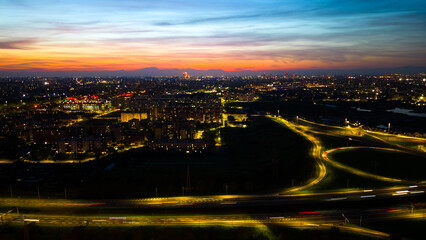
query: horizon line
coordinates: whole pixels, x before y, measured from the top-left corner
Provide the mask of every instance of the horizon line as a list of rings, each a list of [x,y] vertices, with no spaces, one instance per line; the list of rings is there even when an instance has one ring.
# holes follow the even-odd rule
[[[182,73],[187,71],[190,76],[250,76],[250,73],[258,75],[263,73],[268,74],[276,74],[282,71],[282,75],[288,74],[292,75],[293,74],[333,75],[356,74],[419,74],[426,73],[426,66],[401,66],[399,67],[385,67],[363,68],[310,68],[288,69],[275,69],[253,70],[248,69],[236,70],[210,69],[176,68],[166,68],[162,69],[157,67],[148,67],[131,70],[120,69],[118,70],[79,70],[75,69],[71,70],[57,70],[35,69],[0,69],[0,77],[36,77],[34,76],[40,77],[45,73],[44,77],[72,77],[68,74],[82,73],[89,74],[81,77],[94,77],[93,74],[99,73],[103,74],[99,77],[111,76],[130,77],[140,76],[147,77],[172,76],[178,76]],[[159,71],[156,73],[140,73],[133,75],[136,71]],[[247,73],[247,75],[237,75],[241,73]],[[190,71],[194,71],[191,75]],[[117,74],[118,72],[124,75]]]

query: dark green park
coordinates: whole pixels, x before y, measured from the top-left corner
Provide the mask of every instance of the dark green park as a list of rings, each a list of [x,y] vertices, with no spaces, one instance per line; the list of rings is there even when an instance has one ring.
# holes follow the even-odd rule
[[[309,155],[311,144],[307,140],[292,131],[265,117],[250,117],[246,128],[223,128],[216,132],[211,132],[205,136],[220,134],[222,141],[222,146],[203,153],[191,153],[166,151],[162,152],[153,152],[146,148],[133,149],[125,152],[112,154],[98,160],[81,164],[56,164],[52,165],[17,163],[1,166],[1,193],[7,197],[9,191],[9,185],[13,186],[15,196],[28,197],[36,197],[38,187],[42,197],[63,197],[65,187],[69,198],[129,198],[182,195],[235,194],[261,193],[274,191],[297,184],[301,184],[307,180],[314,174],[315,168],[313,159]],[[191,188],[187,189],[188,181]]]
[[[223,146],[209,152],[188,154],[181,152],[152,152],[144,148],[109,156],[101,160],[103,164],[107,163],[114,167],[101,173],[95,171],[91,177],[87,179],[87,185],[79,186],[81,197],[154,197],[156,187],[158,196],[182,195],[182,187],[186,187],[189,180],[191,189],[184,190],[184,194],[193,195],[257,193],[277,190],[309,179],[314,170],[313,161],[309,156],[310,143],[300,136],[288,129],[264,117],[253,117],[249,119],[248,128],[224,128],[219,131]]]

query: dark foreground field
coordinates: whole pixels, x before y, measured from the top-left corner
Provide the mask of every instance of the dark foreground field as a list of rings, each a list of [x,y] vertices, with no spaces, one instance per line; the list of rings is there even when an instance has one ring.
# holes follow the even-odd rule
[[[401,152],[371,149],[357,149],[353,150],[348,150],[337,152],[331,154],[331,158],[346,165],[371,173],[389,177],[411,180],[426,180],[425,172],[426,168],[426,158],[419,156]]]
[[[225,128],[220,130],[223,146],[208,152],[188,154],[183,152],[152,152],[145,148],[135,149],[129,151],[108,156],[99,160],[82,164],[34,164],[16,163],[8,165],[0,165],[0,195],[9,196],[11,187],[14,197],[37,197],[39,189],[41,198],[65,197],[65,191],[68,198],[128,198],[182,195],[182,187],[187,187],[187,177],[189,172],[190,191],[185,190],[184,194],[200,195],[211,194],[218,194],[255,193],[272,191],[295,184],[300,184],[310,178],[314,171],[313,161],[309,155],[310,143],[302,137],[288,129],[264,117],[251,117],[246,128]]]

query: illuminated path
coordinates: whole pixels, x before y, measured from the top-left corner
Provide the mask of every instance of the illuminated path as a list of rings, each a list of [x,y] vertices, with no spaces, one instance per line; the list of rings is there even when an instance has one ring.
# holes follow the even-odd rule
[[[392,141],[402,142],[400,141],[411,143],[415,143],[418,145],[426,145],[426,139],[424,138],[411,137],[407,136],[384,133],[367,130],[365,134],[373,138],[397,148],[407,150],[405,151],[410,151],[414,153],[425,153],[426,149],[424,148],[417,148],[404,146],[400,144],[398,144]]]
[[[364,200],[366,196],[371,197],[370,195],[374,194],[374,198],[381,199],[392,199],[401,195],[411,196],[424,195],[425,187],[407,187],[399,186],[379,189],[358,190],[342,190],[329,192],[313,193],[284,193],[277,195],[226,195],[204,196],[166,197],[158,198],[95,200],[43,199],[9,198],[0,198],[0,206],[9,209],[16,207],[25,208],[36,208],[49,211],[54,210],[67,212],[69,211],[98,208],[109,209],[125,208],[130,209],[175,209],[180,208],[189,209],[193,208],[204,209],[210,209],[215,208],[219,209],[260,206],[302,206],[305,204],[312,205],[333,202],[359,201]]]
[[[217,225],[230,226],[267,227],[268,223],[298,228],[307,228],[328,229],[336,227],[343,231],[367,235],[377,238],[388,239],[389,234],[365,228],[351,224],[342,224],[341,212],[327,215],[326,213],[315,215],[318,211],[302,213],[295,215],[270,214],[264,213],[256,215],[239,214],[231,215],[185,214],[187,215],[148,216],[128,214],[107,216],[99,216],[95,214],[89,214],[85,216],[74,216],[72,212],[87,209],[99,209],[107,212],[107,208],[117,209],[130,208],[133,212],[135,208],[158,209],[174,208],[183,209],[221,209],[226,212],[231,208],[259,206],[288,206],[293,209],[295,203],[301,208],[308,206],[323,206],[327,204],[332,209],[338,203],[351,205],[355,203],[376,199],[380,202],[385,199],[401,198],[413,196],[424,196],[425,189],[421,187],[396,187],[371,190],[358,190],[318,193],[295,193],[299,191],[304,190],[320,182],[326,175],[325,161],[335,164],[339,164],[329,159],[326,155],[333,151],[349,148],[332,149],[321,154],[322,147],[320,141],[312,135],[307,133],[308,127],[297,125],[281,118],[268,116],[269,118],[280,124],[285,126],[309,140],[313,145],[311,152],[317,166],[317,176],[308,180],[304,186],[289,188],[274,194],[195,196],[156,198],[111,200],[96,200],[26,199],[0,198],[0,206],[12,208],[16,206],[25,208],[26,207],[39,208],[41,212],[37,214],[28,213],[24,215],[15,212],[2,214],[2,220],[6,223],[18,224],[35,222],[37,224],[51,226],[83,226],[87,225],[102,226],[212,226]],[[379,220],[390,219],[422,219],[425,212],[424,208],[413,213],[409,213],[407,209],[384,213],[370,214],[370,218]],[[408,181],[383,177],[363,172],[340,164],[345,170],[351,171],[356,174],[381,180],[405,183],[413,183]]]
[[[299,187],[295,187],[288,189],[287,189],[282,192],[294,192],[303,190],[313,186],[318,183],[325,177],[326,173],[326,168],[322,160],[321,155],[321,146],[320,141],[313,136],[306,133],[297,129],[295,125],[286,120],[282,118],[274,117],[269,116],[270,119],[274,120],[274,121],[284,125],[291,129],[293,131],[301,135],[311,142],[313,145],[312,151],[311,153],[317,165],[317,175],[316,177],[311,179],[304,185]]]
[[[403,150],[410,151],[414,154],[422,153],[426,152],[426,148],[416,148],[404,146],[400,144],[394,142],[394,141],[399,142],[416,143],[418,145],[426,145],[426,139],[419,137],[413,137],[397,134],[399,135],[367,130],[365,130],[360,127],[346,127],[334,126],[312,122],[298,117],[298,121],[312,126],[325,127],[330,129],[323,131],[325,132],[316,132],[322,134],[339,136],[346,135],[357,136],[359,137],[364,135],[372,138],[381,142]]]
[[[302,186],[293,187],[281,190],[277,193],[267,194],[239,195],[198,196],[190,197],[180,197],[158,198],[163,200],[158,201],[160,205],[170,202],[171,204],[176,203],[189,202],[187,203],[221,202],[229,200],[238,199],[266,198],[274,196],[288,196],[288,194],[299,196],[302,194],[297,194],[296,192],[307,189],[317,184],[323,180],[326,174],[326,168],[324,161],[328,162],[335,166],[358,175],[366,177],[373,178],[384,181],[412,184],[416,182],[380,176],[361,171],[344,165],[332,160],[327,157],[327,154],[334,151],[342,149],[350,149],[356,147],[351,147],[332,149],[322,153],[321,152],[322,147],[320,141],[313,135],[306,132],[315,132],[309,126],[296,124],[286,120],[281,117],[275,117],[269,114],[268,118],[286,127],[307,139],[313,144],[311,154],[316,163],[317,172],[315,177],[311,178]],[[341,136],[341,131],[347,131],[346,127],[331,126],[312,122],[299,118],[298,122],[306,123],[311,125],[322,126],[337,130],[338,131],[328,130],[325,133],[319,132],[319,134],[323,134]],[[55,161],[51,161],[49,160],[37,162],[38,163],[83,163],[94,159],[95,158],[79,161],[75,160]],[[148,204],[155,205],[157,201],[148,201]],[[0,161],[0,163],[11,163],[11,161]],[[389,150],[400,151],[393,149],[385,149]],[[36,163],[33,161],[29,161],[27,162]],[[127,148],[121,151],[129,150]],[[136,146],[131,148],[139,147],[141,146]]]
[[[254,227],[267,228],[267,224],[274,224],[297,228],[305,228],[328,229],[332,227],[338,227],[340,230],[357,234],[372,236],[385,239],[389,237],[389,234],[369,229],[364,228],[354,225],[342,225],[342,219],[334,217],[315,216],[297,217],[276,216],[272,217],[264,216],[224,215],[215,215],[211,216],[207,215],[189,216],[143,216],[121,217],[117,216],[113,217],[89,216],[67,216],[45,215],[27,215],[25,216],[13,214],[2,220],[7,223],[18,224],[23,224],[34,223],[42,225],[53,226],[57,225],[66,226],[113,226],[131,227],[138,226],[182,226],[203,227],[214,226],[245,227]]]
[[[280,225],[294,228],[311,229],[322,229],[327,230],[333,227],[338,228],[342,231],[385,239],[389,239],[389,234],[382,232],[366,228],[347,222],[342,216],[341,212],[337,211],[332,212],[326,211],[313,211],[311,212],[300,212],[288,215],[278,214],[261,214],[251,215],[243,214],[207,215],[203,214],[191,215],[171,215],[167,216],[159,215],[141,215],[131,216],[113,215],[107,216],[103,215],[77,216],[74,215],[24,214],[11,213],[7,215],[2,215],[2,224],[24,224],[34,223],[45,226],[90,226],[105,227],[118,226],[123,227],[146,226],[165,226],[169,227],[178,226],[201,227],[216,226],[243,227],[262,227],[267,228],[269,224]],[[417,209],[414,213],[408,209],[397,208],[390,211],[384,211],[381,209],[370,209],[365,217],[371,221],[394,220],[421,220],[426,212],[425,208]],[[355,220],[356,218],[348,216],[351,220]]]
[[[390,151],[401,152],[405,152],[405,151],[394,149],[387,148],[371,147],[365,147],[359,146],[357,147],[343,147],[332,149],[325,151],[322,155],[323,159],[328,162],[334,166],[359,176],[365,177],[388,182],[402,183],[409,184],[415,184],[418,182],[412,181],[387,177],[374,174],[370,173],[351,167],[345,165],[329,158],[328,154],[338,151],[344,150],[365,149],[376,149]]]
[[[382,176],[366,172],[343,164],[329,158],[327,153],[329,153],[341,150],[356,149],[368,148],[379,149],[390,151],[394,151],[424,156],[421,149],[417,150],[388,141],[383,138],[390,137],[407,141],[415,141],[419,143],[425,143],[426,139],[422,138],[411,137],[377,132],[370,131],[366,131],[358,127],[358,128],[343,127],[327,125],[313,122],[300,118],[298,118],[298,122],[304,123],[313,126],[324,127],[328,128],[327,130],[317,131],[313,130],[310,126],[297,125],[297,127],[302,129],[305,131],[299,131],[294,127],[290,127],[292,124],[285,121],[290,128],[300,134],[309,136],[316,139],[310,135],[306,134],[307,130],[312,133],[322,134],[339,137],[343,135],[347,136],[360,137],[359,133],[369,136],[379,141],[390,145],[397,148],[364,147],[359,146],[355,147],[342,147],[328,150],[320,154],[322,159],[323,160],[341,169],[360,176],[388,182],[408,184],[416,184],[419,182],[407,180]]]

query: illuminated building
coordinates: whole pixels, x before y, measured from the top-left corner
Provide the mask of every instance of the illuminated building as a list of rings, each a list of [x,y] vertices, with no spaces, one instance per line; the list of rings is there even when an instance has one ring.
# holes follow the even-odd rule
[[[186,139],[173,139],[171,140],[154,140],[149,144],[149,148],[152,150],[166,150],[191,151],[201,151],[207,149],[209,146],[209,144],[203,140],[195,139],[197,140],[191,139],[192,140]]]
[[[182,75],[183,79],[190,79],[190,75],[186,72],[185,71]]]
[[[65,154],[76,153],[97,152],[105,153],[106,151],[107,146],[107,142],[105,139],[99,138],[85,138],[83,139],[80,138],[76,139],[63,139],[59,141],[58,146],[58,152],[61,153],[67,153]]]
[[[129,121],[134,119],[139,120],[143,120],[148,118],[148,114],[144,112],[122,112],[121,115],[121,122],[129,122]]]

